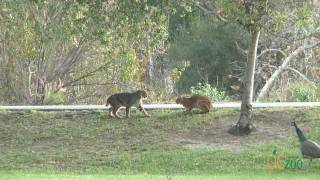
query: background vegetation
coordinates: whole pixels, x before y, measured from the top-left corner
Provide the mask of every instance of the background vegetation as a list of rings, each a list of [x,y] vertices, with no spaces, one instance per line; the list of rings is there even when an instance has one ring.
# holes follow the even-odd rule
[[[209,94],[215,94],[216,90],[223,93],[227,98],[213,97],[213,99],[235,101],[240,100],[240,90],[243,84],[249,41],[252,33],[248,27],[255,19],[236,7],[240,4],[250,3],[250,1],[222,1],[194,0],[177,2],[164,0],[108,1],[93,1],[71,0],[65,1],[43,0],[25,1],[5,0],[0,2],[0,104],[103,104],[107,96],[113,93],[123,91],[132,91],[136,89],[146,89],[150,95],[149,102],[170,101],[179,94],[189,94],[196,91],[190,87],[197,87],[198,83],[207,84],[213,88]],[[274,10],[269,12],[259,23],[263,23],[259,41],[254,92],[255,99],[271,76],[292,52],[308,44],[316,44],[319,40],[319,8],[318,1],[301,1],[287,0],[280,3],[271,2]],[[319,63],[320,49],[316,46],[300,52],[288,65],[274,83],[264,101],[316,101],[319,97],[319,85],[320,67]]]

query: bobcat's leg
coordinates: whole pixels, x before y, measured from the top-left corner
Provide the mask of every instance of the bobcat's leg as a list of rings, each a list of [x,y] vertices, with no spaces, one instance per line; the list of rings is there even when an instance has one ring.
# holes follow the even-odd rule
[[[121,106],[117,106],[113,107],[113,114],[116,116],[114,117],[120,118],[120,117],[117,113],[120,107]]]
[[[138,107],[139,110],[144,113],[145,116],[149,117],[152,115],[149,115],[143,107],[142,105],[142,101],[140,101]]]
[[[130,106],[127,106],[126,109],[126,117],[129,118],[130,116]]]
[[[109,109],[109,117],[114,117],[113,112],[112,114],[114,107],[112,105]]]
[[[200,113],[200,114],[204,114],[209,112],[209,109],[207,108],[203,108],[201,112]]]
[[[210,108],[210,105],[203,105],[201,108],[202,112],[201,110],[200,114],[204,114],[209,112]]]
[[[193,108],[191,106],[190,108],[186,108],[185,112],[183,113],[188,114],[192,114],[192,110]]]

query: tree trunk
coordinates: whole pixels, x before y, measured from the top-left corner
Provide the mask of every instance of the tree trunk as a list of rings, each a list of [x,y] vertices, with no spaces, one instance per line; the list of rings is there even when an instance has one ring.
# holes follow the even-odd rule
[[[257,50],[260,32],[261,31],[254,31],[252,35],[249,50],[247,61],[247,65],[246,70],[244,86],[242,88],[242,97],[241,112],[240,117],[237,123],[237,124],[230,128],[228,132],[231,134],[239,136],[242,135],[247,135],[251,133],[254,128],[252,124],[252,102],[253,96],[254,78],[255,66]]]
[[[147,74],[148,74],[147,76],[148,80],[147,80],[148,85],[152,86],[154,84],[153,82],[154,78],[153,74],[154,70],[154,64],[152,54],[153,56],[151,46],[151,35],[150,30],[147,35],[147,63],[148,61],[147,66]]]
[[[146,35],[147,51],[147,67],[146,71],[147,75],[147,84],[150,86],[148,87],[153,87],[154,83],[154,63],[153,56],[152,39],[152,21],[151,19],[154,14],[154,8],[151,8],[149,14],[148,13],[146,22],[148,25],[148,30]]]

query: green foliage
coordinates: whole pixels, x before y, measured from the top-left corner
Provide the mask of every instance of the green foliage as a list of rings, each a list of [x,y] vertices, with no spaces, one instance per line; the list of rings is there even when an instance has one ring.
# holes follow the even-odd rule
[[[43,95],[49,92],[42,92],[56,90],[55,84],[68,84],[67,89],[74,95],[66,97],[66,101],[81,101],[93,103],[99,103],[95,99],[120,90],[126,90],[144,85],[145,81],[141,77],[146,70],[146,55],[149,49],[154,56],[156,47],[167,39],[168,13],[176,6],[180,6],[179,3],[168,3],[164,1],[146,1],[142,0],[132,1],[117,1],[113,3],[106,1],[57,1],[53,0],[39,1],[15,1],[4,0],[0,2],[0,38],[3,43],[2,51],[3,59],[8,62],[0,63],[1,77],[0,85],[2,98],[0,100],[6,103],[13,104],[29,102],[35,104],[42,104]],[[109,91],[96,92],[101,86]],[[150,35],[150,43],[146,43],[146,35]],[[53,99],[60,99],[57,103],[61,103],[62,99],[54,95]],[[40,79],[46,81],[38,83]]]
[[[131,80],[136,81],[140,81],[142,71],[139,71],[139,65],[136,57],[136,53],[134,49],[128,49],[121,59],[121,61],[118,68],[119,68],[121,73],[121,77],[122,81],[129,81]]]
[[[301,0],[294,3],[286,3],[294,0],[277,1],[273,0],[245,1],[221,0],[205,2],[192,0],[187,2],[181,1],[138,0],[132,1],[58,1],[53,0],[33,1],[3,0],[0,4],[0,35],[1,43],[0,84],[0,101],[5,104],[22,104],[27,103],[38,104],[42,103],[43,95],[55,89],[56,85],[69,84],[66,88],[70,92],[64,100],[66,102],[100,103],[97,99],[118,91],[127,91],[133,88],[146,86],[147,57],[150,53],[157,65],[158,55],[162,53],[165,60],[158,63],[162,69],[167,69],[167,58],[171,60],[170,64],[174,66],[171,78],[180,92],[188,92],[191,86],[199,82],[206,82],[216,85],[218,89],[227,89],[235,80],[226,77],[233,72],[231,63],[245,65],[245,56],[242,56],[235,46],[236,41],[242,49],[247,49],[249,36],[247,30],[260,19],[261,15],[265,16],[264,20],[273,22],[272,26],[281,28],[287,23],[289,15],[295,21],[293,28],[303,32],[305,27],[319,29],[315,21],[311,21],[313,14],[312,7]],[[198,7],[199,3],[205,5],[211,5],[227,22],[218,21],[213,14],[206,14]],[[165,97],[165,92],[160,85],[160,90],[153,86],[153,94],[161,97]],[[299,7],[293,15],[290,10],[294,6]],[[168,47],[170,59],[166,56]],[[269,27],[267,22],[263,27]]]
[[[237,48],[236,43],[245,50],[248,46],[248,33],[241,27],[235,24],[227,24],[209,19],[205,19],[193,23],[190,28],[183,30],[180,35],[176,37],[175,41],[171,45],[169,51],[170,63],[173,68],[182,67],[181,69],[185,68],[185,70],[181,73],[180,78],[177,82],[176,86],[179,92],[185,93],[189,90],[191,86],[199,82],[207,82],[211,84],[217,84],[218,89],[228,87],[233,83],[233,80],[227,78],[227,74],[232,74],[233,68],[230,64],[237,62],[245,62],[245,58]],[[189,65],[186,67],[185,65],[187,61]]]
[[[297,17],[294,19],[295,21],[296,28],[303,28],[308,27],[311,22],[312,18],[313,10],[313,5],[309,4],[304,4],[301,8],[297,9]]]
[[[0,113],[3,114],[7,113],[8,111],[6,109],[0,108]]]
[[[289,100],[294,101],[305,102],[309,102],[318,101],[320,98],[320,86],[318,86],[311,84],[300,83],[296,83],[292,85],[289,90]]]
[[[287,21],[285,12],[281,11],[276,11],[278,12],[275,12],[271,21],[270,22],[270,27],[271,27],[276,31],[278,31],[282,29],[287,25],[288,21]]]
[[[204,84],[198,83],[197,86],[192,86],[190,89],[191,93],[194,94],[201,94],[209,97],[209,98],[215,102],[218,102],[224,100],[225,96],[225,92],[223,91],[219,91],[217,88],[213,87],[209,84],[208,83]]]
[[[65,102],[65,98],[66,100],[64,93],[60,91],[57,92],[49,91],[47,96],[45,97],[44,104],[49,105],[57,105],[64,104]]]
[[[267,0],[245,1],[223,0],[217,0],[215,3],[218,8],[223,10],[225,14],[225,15],[230,21],[237,22],[242,25],[246,29],[251,31],[256,29],[260,29],[260,27],[264,25],[261,21],[260,23],[261,18],[265,15],[267,15],[270,13],[268,10],[271,3]]]

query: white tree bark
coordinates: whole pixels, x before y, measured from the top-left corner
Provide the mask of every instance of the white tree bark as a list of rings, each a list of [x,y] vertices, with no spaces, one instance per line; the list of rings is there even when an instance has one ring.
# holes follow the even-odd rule
[[[253,97],[254,79],[255,66],[257,54],[257,49],[259,40],[260,32],[261,31],[254,31],[252,35],[247,60],[247,64],[245,78],[245,86],[244,84],[242,95],[241,112],[239,120],[235,126],[231,127],[231,128],[228,132],[234,135],[243,135],[251,133],[251,132],[253,128],[251,121],[252,121],[252,101]]]
[[[245,104],[252,104],[253,94],[254,79],[254,75],[256,59],[257,50],[260,33],[260,31],[256,32],[254,32],[251,43],[250,47],[249,52],[247,63],[246,76],[246,83],[244,100]]]

